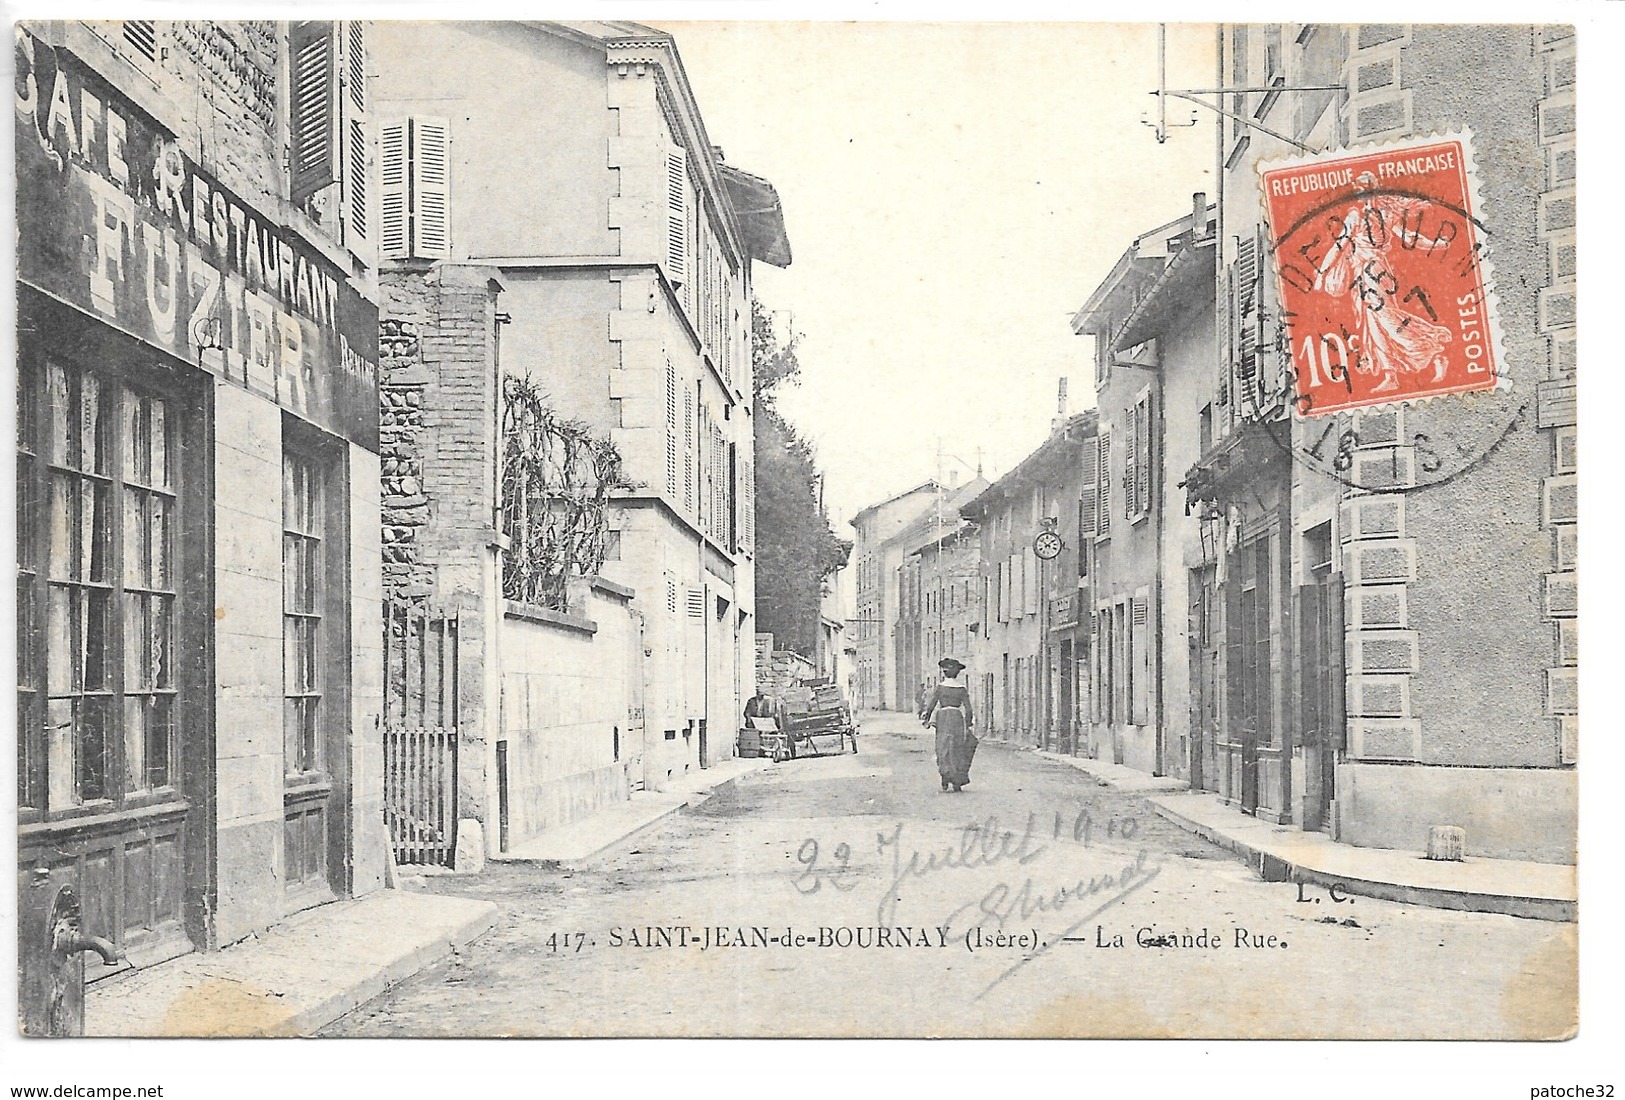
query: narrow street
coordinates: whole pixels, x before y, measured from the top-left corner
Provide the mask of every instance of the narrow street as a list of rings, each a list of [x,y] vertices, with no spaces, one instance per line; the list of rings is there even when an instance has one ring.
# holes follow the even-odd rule
[[[869,714],[858,755],[787,761],[748,775],[578,871],[492,865],[481,875],[431,878],[432,892],[492,900],[502,912],[496,929],[450,962],[419,975],[324,1030],[328,1036],[623,1035],[971,1036],[1512,1038],[1560,1033],[1576,993],[1551,979],[1574,972],[1575,925],[1426,909],[1261,880],[1229,854],[1154,815],[1142,799],[1106,787],[1066,765],[994,743],[982,746],[965,793],[939,792],[930,735],[905,714]]]

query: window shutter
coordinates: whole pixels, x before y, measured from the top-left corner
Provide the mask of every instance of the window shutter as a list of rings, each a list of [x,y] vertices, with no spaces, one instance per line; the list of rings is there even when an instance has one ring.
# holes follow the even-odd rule
[[[686,512],[692,514],[695,509],[695,460],[694,399],[692,391],[685,388],[684,395],[683,458],[683,505]]]
[[[351,104],[359,112],[366,112],[365,77],[366,73],[365,22],[353,20],[346,23],[346,76]]]
[[[666,427],[667,431],[666,466],[666,485],[667,495],[675,501],[678,493],[678,473],[679,453],[677,389],[676,373],[672,364],[668,359],[666,366]]]
[[[356,242],[367,240],[369,233],[368,199],[367,194],[367,146],[365,121],[357,118],[349,120],[347,157],[346,204],[348,208],[347,228]]]
[[[334,24],[330,21],[302,21],[294,24],[290,32],[290,127],[291,201],[298,205],[337,179],[337,117]]]
[[[1141,512],[1138,499],[1138,471],[1140,444],[1140,427],[1139,408],[1137,404],[1128,411],[1127,436],[1125,443],[1124,483],[1124,495],[1125,517],[1132,520]]]
[[[124,41],[140,56],[149,61],[155,60],[157,55],[156,38],[156,20],[124,20],[122,27]]]
[[[1149,723],[1150,675],[1150,634],[1148,601],[1145,597],[1135,596],[1132,603],[1131,624],[1131,653],[1132,713],[1130,719],[1131,724],[1145,725]]]
[[[347,231],[358,241],[365,241],[370,235],[369,185],[367,166],[368,148],[366,114],[366,59],[363,21],[350,21],[346,23],[344,70],[348,93],[345,159],[346,163],[345,197]]]
[[[1111,489],[1110,464],[1110,430],[1101,430],[1097,437],[1098,460],[1097,465],[1097,484],[1099,499],[1096,511],[1097,535],[1103,537],[1109,535],[1110,527]]]
[[[688,240],[688,217],[686,196],[687,180],[686,151],[678,146],[666,152],[666,212],[667,216],[665,264],[668,280],[675,284],[686,283],[689,251]]]
[[[1079,528],[1080,538],[1091,537],[1096,533],[1096,522],[1098,451],[1097,440],[1091,439],[1085,443],[1080,456],[1080,483]],[[1080,552],[1080,564],[1083,559]]]
[[[403,259],[409,254],[407,195],[407,123],[403,121],[380,125],[379,161],[380,203],[379,247],[383,258]]]
[[[1141,396],[1137,406],[1139,448],[1140,452],[1137,467],[1137,510],[1142,513],[1149,512],[1152,507],[1152,470],[1155,459],[1152,394],[1148,391]]]
[[[444,118],[421,117],[412,119],[411,150],[411,178],[413,235],[412,254],[423,258],[443,258],[449,256],[449,124]]]
[[[1025,572],[1027,578],[1025,611],[1029,616],[1038,614],[1041,594],[1040,577],[1040,564],[1034,549],[1030,545],[1024,550]]]

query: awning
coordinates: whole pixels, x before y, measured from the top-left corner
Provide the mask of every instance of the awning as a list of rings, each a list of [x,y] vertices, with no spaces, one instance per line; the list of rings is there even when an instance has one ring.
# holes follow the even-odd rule
[[[721,176],[747,249],[752,258],[782,268],[791,264],[791,251],[783,216],[781,201],[773,185],[767,180],[722,163],[720,167]]]

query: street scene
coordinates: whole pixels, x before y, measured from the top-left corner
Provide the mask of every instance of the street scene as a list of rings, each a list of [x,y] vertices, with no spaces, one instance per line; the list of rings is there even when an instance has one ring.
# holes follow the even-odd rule
[[[16,24],[18,1031],[31,1051],[59,1039],[620,1037],[1571,1040],[1581,1033],[1577,45],[1572,25],[44,19]]]
[[[633,838],[624,849],[576,869],[541,876],[525,866],[490,869],[473,879],[434,878],[428,889],[493,900],[502,912],[494,933],[326,1029],[326,1036],[587,1035],[617,1031],[630,1019],[650,1034],[878,1036],[959,1035],[1177,1037],[1250,1035],[1263,1017],[1295,1021],[1281,1035],[1452,1038],[1528,1035],[1561,1026],[1574,992],[1549,986],[1545,974],[1574,949],[1572,925],[1489,914],[1453,913],[1286,883],[1266,883],[1229,853],[1156,815],[1144,797],[1111,788],[1062,762],[994,744],[980,750],[974,781],[957,800],[938,791],[929,730],[900,715],[866,722],[860,753],[771,765]],[[1436,960],[1474,959],[1456,984],[1436,981]]]

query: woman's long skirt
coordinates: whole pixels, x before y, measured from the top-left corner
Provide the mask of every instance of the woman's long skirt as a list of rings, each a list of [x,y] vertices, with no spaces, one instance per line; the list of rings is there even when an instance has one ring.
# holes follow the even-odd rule
[[[957,708],[939,707],[934,714],[936,757],[940,775],[945,782],[955,785],[961,785],[969,782],[969,770],[974,749],[963,711]]]

